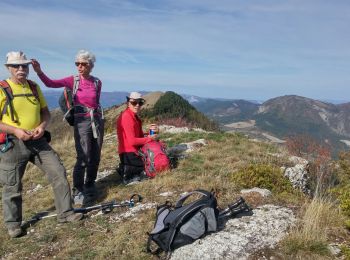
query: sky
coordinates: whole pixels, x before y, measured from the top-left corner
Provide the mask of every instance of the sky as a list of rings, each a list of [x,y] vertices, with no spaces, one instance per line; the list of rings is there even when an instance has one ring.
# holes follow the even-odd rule
[[[25,52],[28,58],[36,58],[41,64],[42,69],[50,78],[57,79],[77,74],[74,64],[74,57],[78,50],[85,49],[95,54],[97,60],[92,74],[100,78],[103,83],[103,91],[167,91],[204,97],[257,100],[266,100],[274,97],[293,94],[323,100],[350,100],[350,0],[250,0],[119,0],[29,0],[0,0],[0,58],[4,64],[7,51],[20,50]],[[0,78],[8,78],[8,72],[4,66],[0,66]],[[41,83],[32,69],[29,78]]]

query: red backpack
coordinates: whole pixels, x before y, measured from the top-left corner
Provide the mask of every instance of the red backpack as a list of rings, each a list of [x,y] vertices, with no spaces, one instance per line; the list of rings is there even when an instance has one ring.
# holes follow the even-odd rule
[[[166,153],[166,148],[164,143],[160,141],[152,141],[142,146],[140,153],[143,159],[146,175],[151,178],[155,177],[157,173],[170,169],[170,161]]]

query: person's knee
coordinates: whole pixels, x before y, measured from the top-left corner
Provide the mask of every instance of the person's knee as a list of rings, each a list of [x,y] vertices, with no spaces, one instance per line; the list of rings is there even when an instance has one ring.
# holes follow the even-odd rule
[[[80,167],[84,168],[86,167],[88,163],[87,164],[87,159],[84,157],[77,157],[76,165]]]
[[[94,156],[96,157],[90,157],[87,162],[87,165],[90,167],[98,167],[98,166],[100,162],[100,157]]]
[[[53,185],[53,187],[67,187],[65,186],[69,187],[69,184],[67,179],[65,175],[64,174],[60,174],[55,176],[54,177],[51,185]]]

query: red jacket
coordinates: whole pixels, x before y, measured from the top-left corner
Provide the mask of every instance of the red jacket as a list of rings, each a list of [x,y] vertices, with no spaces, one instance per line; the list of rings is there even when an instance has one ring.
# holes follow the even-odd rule
[[[122,112],[116,121],[116,127],[118,139],[118,152],[119,154],[127,152],[131,152],[138,153],[138,149],[143,145],[153,140],[149,137],[145,137],[142,128],[142,123],[139,117],[128,108]]]

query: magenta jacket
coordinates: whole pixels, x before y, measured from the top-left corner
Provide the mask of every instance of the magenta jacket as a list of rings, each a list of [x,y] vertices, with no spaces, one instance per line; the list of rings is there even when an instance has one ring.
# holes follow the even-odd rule
[[[75,97],[74,101],[76,105],[82,105],[86,107],[96,109],[99,105],[99,100],[96,99],[100,96],[102,85],[102,83],[99,79],[98,84],[98,90],[96,93],[96,89],[94,79],[91,75],[89,79],[85,79],[80,76],[80,82],[78,90]],[[47,87],[52,88],[56,88],[65,87],[73,89],[74,81],[74,76],[71,76],[57,80],[53,80],[49,78],[43,73],[38,75],[41,80]]]

